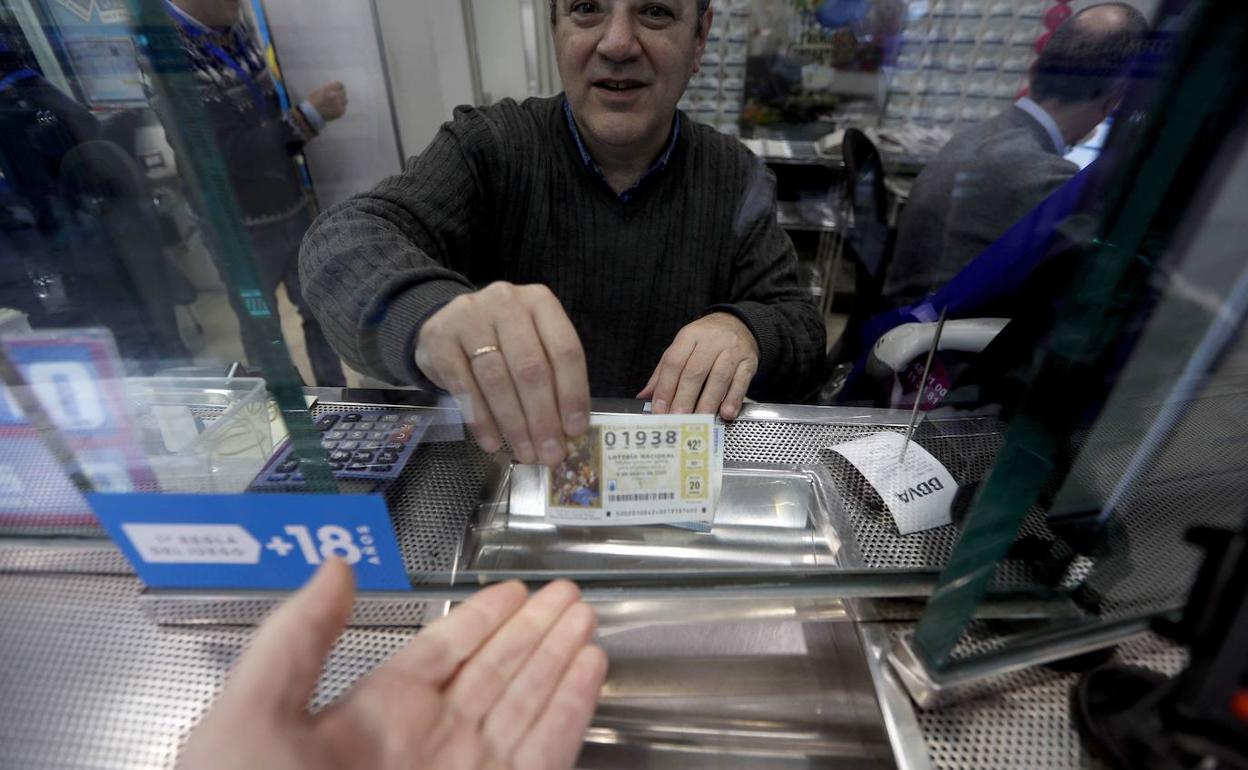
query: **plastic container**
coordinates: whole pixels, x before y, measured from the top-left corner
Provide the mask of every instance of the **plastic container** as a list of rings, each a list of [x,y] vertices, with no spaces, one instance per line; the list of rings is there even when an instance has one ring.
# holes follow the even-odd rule
[[[190,378],[155,377],[126,379],[125,387],[140,446],[162,491],[198,493],[235,493],[244,491],[269,457],[273,448],[271,420],[278,419],[276,409],[270,410],[264,380],[257,378]]]

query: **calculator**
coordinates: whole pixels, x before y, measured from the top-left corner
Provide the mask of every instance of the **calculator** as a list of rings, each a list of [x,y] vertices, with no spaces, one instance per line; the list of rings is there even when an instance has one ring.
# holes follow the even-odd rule
[[[431,420],[430,416],[409,410],[353,411],[349,408],[323,412],[314,422],[321,435],[321,444],[327,453],[335,479],[385,482],[397,478],[418,445]],[[304,478],[288,437],[278,448],[251,485],[254,490],[302,486]]]

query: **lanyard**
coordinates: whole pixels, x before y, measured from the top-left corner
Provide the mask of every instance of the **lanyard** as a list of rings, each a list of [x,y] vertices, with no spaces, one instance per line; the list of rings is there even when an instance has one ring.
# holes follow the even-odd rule
[[[23,68],[13,71],[3,77],[0,81],[0,91],[1,91],[17,83],[31,78],[38,77],[38,73],[28,68]]]
[[[233,56],[212,41],[205,38],[203,29],[190,23],[182,11],[165,0],[175,21],[184,32],[201,44],[216,58],[231,69],[248,89],[257,109],[263,117],[269,117],[269,107],[260,86],[245,67]],[[240,50],[246,50],[248,44],[236,25],[232,30],[236,44]]]

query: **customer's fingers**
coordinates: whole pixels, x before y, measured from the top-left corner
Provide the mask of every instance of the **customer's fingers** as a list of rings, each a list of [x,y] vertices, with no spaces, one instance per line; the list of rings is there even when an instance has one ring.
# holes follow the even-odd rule
[[[721,350],[699,342],[694,348],[680,374],[676,393],[671,403],[671,412],[677,414],[687,414],[693,412],[709,375]]]
[[[424,629],[370,675],[384,677],[392,674],[411,677],[433,686],[443,686],[476,651],[525,604],[527,592],[523,584],[517,581],[508,581],[482,590]]]
[[[482,733],[494,756],[508,757],[542,712],[549,699],[577,654],[588,642],[596,626],[596,615],[588,604],[577,602],[568,606],[555,624],[541,641],[540,645],[510,682],[506,690],[492,707],[482,724]]]
[[[517,673],[526,665],[547,634],[568,608],[580,598],[579,590],[571,582],[560,580],[548,585],[534,595],[470,658],[464,662],[447,692],[448,701],[458,713],[476,723],[495,706]]]
[[[309,582],[266,619],[237,663],[221,700],[221,706],[234,701],[256,711],[271,709],[278,713],[295,714],[304,710],[320,676],[326,658],[350,616],[354,591],[354,576],[349,566],[340,559],[332,558],[323,563]]]
[[[548,289],[531,303],[533,321],[553,369],[558,406],[564,433],[569,437],[577,437],[584,434],[589,424],[590,394],[585,353],[575,329],[562,306]]]
[[[733,420],[740,414],[745,396],[757,370],[757,359],[749,358],[737,364],[731,385],[720,408],[720,416],[727,421]]]
[[[607,670],[607,657],[596,645],[581,648],[563,676],[542,713],[513,753],[512,766],[516,770],[552,770],[571,767],[580,751],[586,729],[592,717]]]
[[[725,349],[717,357],[707,377],[694,411],[700,414],[714,414],[718,412],[731,386],[738,362],[735,356]]]
[[[657,414],[669,413],[679,385],[681,375],[687,361],[694,349],[694,341],[690,335],[679,334],[663,355],[658,368],[658,376],[654,389],[652,401],[652,413]]]
[[[426,762],[419,762],[417,757],[410,758],[410,764],[403,765],[412,768],[429,768],[439,770],[479,770],[484,767],[489,768],[491,761],[476,725],[466,722],[454,722],[446,721],[448,732],[446,738]]]
[[[553,466],[562,460],[566,452],[566,441],[556,399],[554,373],[531,316],[525,312],[496,324],[495,331],[519,399],[528,434],[541,462]]]

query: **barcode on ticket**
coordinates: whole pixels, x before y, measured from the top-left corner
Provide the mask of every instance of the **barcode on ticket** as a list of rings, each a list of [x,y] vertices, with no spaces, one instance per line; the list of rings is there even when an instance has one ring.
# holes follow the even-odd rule
[[[677,496],[672,492],[648,492],[646,493],[633,493],[615,494],[610,497],[611,501],[620,502],[654,501],[673,500]]]

